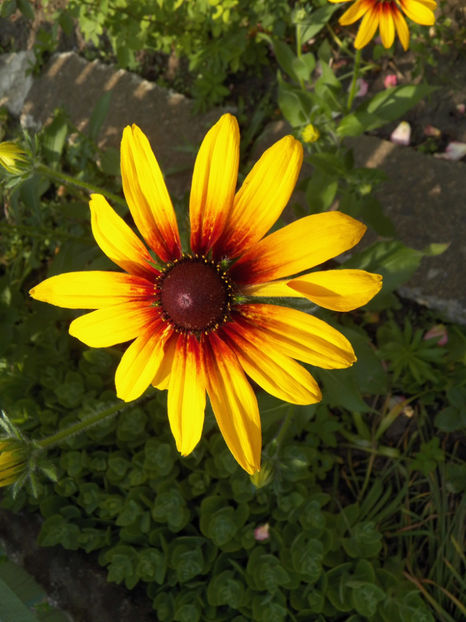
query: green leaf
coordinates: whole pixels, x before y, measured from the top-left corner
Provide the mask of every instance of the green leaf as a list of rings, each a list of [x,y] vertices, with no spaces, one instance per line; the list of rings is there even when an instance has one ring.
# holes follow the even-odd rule
[[[291,546],[291,555],[293,566],[296,571],[305,577],[306,582],[311,584],[317,582],[322,572],[323,549],[323,545],[321,541],[315,538],[311,538],[305,533],[300,533],[294,540]]]
[[[98,136],[105,120],[108,115],[112,94],[109,90],[99,98],[91,114],[91,115],[87,132],[89,137],[93,142],[97,142]]]
[[[295,71],[294,64],[298,58],[287,44],[279,40],[274,40],[270,39],[276,58],[281,68],[285,73],[287,75],[295,81],[299,83],[299,77]]]
[[[278,103],[283,115],[292,127],[298,127],[308,123],[309,115],[311,108],[311,103],[306,93],[297,91],[290,85],[279,78]]]
[[[386,596],[383,590],[375,584],[358,581],[348,581],[346,585],[353,589],[352,594],[352,599],[353,605],[357,612],[367,618],[374,616],[377,612],[378,604],[386,598]]]
[[[199,547],[193,548],[189,545],[183,544],[178,544],[172,549],[170,565],[175,569],[179,583],[185,583],[201,573],[203,571],[204,561],[202,551]]]
[[[377,530],[375,524],[371,521],[365,521],[367,522],[357,523],[352,529],[352,533],[351,537],[342,539],[342,543],[345,550],[350,557],[372,557],[377,555],[382,547],[382,536]]]
[[[17,4],[16,0],[5,0],[7,1],[3,3],[0,8],[0,16],[3,18],[7,18],[11,16],[17,9]]]
[[[0,601],[1,605],[0,618],[1,622],[37,622],[36,618],[28,608],[13,591],[8,586],[0,577]]]
[[[136,573],[141,580],[148,582],[154,581],[160,585],[162,585],[164,581],[166,569],[166,557],[162,552],[154,548],[146,548],[138,551],[138,558],[136,566]]]
[[[363,412],[369,412],[370,408],[367,403],[363,400],[354,371],[351,367],[350,369],[340,370],[315,370],[316,374],[323,384],[323,392],[326,404],[335,407],[343,407],[351,411]]]
[[[309,208],[309,213],[318,213],[328,210],[333,202],[338,188],[338,179],[335,179],[334,175],[321,172],[322,173],[312,175],[307,184],[306,189],[306,198]]]
[[[235,522],[235,515],[232,507],[224,507],[213,514],[210,518],[208,522],[206,535],[218,546],[224,545],[234,537],[237,531],[237,526]]]
[[[334,12],[340,7],[337,5],[326,5],[310,13],[308,22],[307,20],[302,22],[297,25],[300,40],[304,43],[316,36],[324,27],[329,21]]]
[[[466,429],[466,410],[460,410],[452,406],[448,406],[435,415],[434,423],[437,428],[445,432],[454,432]]]
[[[35,13],[33,8],[31,4],[28,0],[16,0],[17,7],[21,12],[25,18],[30,20],[34,20],[35,16]]]
[[[292,61],[292,67],[294,75],[298,78],[298,81],[309,82],[311,78],[311,75],[315,67],[316,63],[314,55],[311,53],[306,53],[299,57],[294,57]]]
[[[64,148],[69,128],[67,119],[65,114],[63,111],[59,111],[51,123],[44,128],[42,138],[42,148],[46,159],[52,166],[56,166],[58,164]]]
[[[375,243],[363,251],[355,254],[345,264],[345,268],[356,268],[379,273],[383,275],[383,294],[387,294],[392,292],[410,279],[419,266],[424,253],[406,246],[402,243],[398,241],[382,241]]]
[[[349,114],[342,118],[337,129],[338,136],[358,136],[366,132],[382,126],[403,116],[406,112],[420,101],[436,90],[437,88],[422,84],[420,85],[410,85],[398,86],[386,89],[376,94],[371,100],[360,105],[354,112]]]
[[[270,592],[274,592],[280,585],[284,585],[288,583],[290,579],[288,572],[283,567],[277,557],[263,552],[261,548],[255,548],[249,558],[246,571],[249,585],[255,589]]]
[[[245,595],[245,589],[242,582],[235,578],[234,572],[228,570],[216,575],[214,575],[207,588],[207,600],[210,606],[218,606],[227,605],[235,609],[237,609],[242,606]]]

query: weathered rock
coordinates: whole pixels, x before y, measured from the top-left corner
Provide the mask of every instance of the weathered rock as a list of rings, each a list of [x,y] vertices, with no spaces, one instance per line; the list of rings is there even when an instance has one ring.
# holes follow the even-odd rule
[[[5,106],[12,114],[17,115],[21,114],[25,99],[33,84],[33,79],[29,72],[30,67],[34,60],[34,55],[32,51],[23,51],[16,53],[0,55],[0,106]]]
[[[369,136],[362,136],[351,141],[357,165],[381,169],[387,174],[388,180],[382,183],[377,192],[378,198],[395,226],[399,239],[409,246],[421,250],[431,243],[449,243],[449,248],[440,256],[424,258],[415,276],[399,291],[403,295],[442,312],[451,320],[466,324],[466,290],[464,286],[464,267],[466,263],[466,204],[465,183],[466,167],[464,163],[441,160],[409,148],[399,147],[390,142]]]
[[[35,79],[26,99],[21,116],[25,125],[42,125],[49,121],[57,107],[63,107],[79,130],[85,131],[91,114],[98,100],[104,93],[111,92],[112,96],[108,115],[103,125],[99,142],[100,147],[119,147],[123,128],[129,124],[136,123],[148,135],[171,192],[175,197],[182,197],[190,185],[195,152],[206,131],[224,111],[217,108],[204,114],[194,114],[192,102],[183,95],[166,90],[132,73],[97,61],[89,62],[72,52],[54,55],[40,76]]]

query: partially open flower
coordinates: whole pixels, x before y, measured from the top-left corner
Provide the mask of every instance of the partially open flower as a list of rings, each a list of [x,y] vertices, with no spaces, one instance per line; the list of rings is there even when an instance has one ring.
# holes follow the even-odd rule
[[[26,469],[28,453],[25,442],[19,439],[9,438],[7,439],[0,439],[0,487],[12,484],[19,478]]]
[[[309,124],[304,127],[301,133],[301,137],[304,143],[312,143],[317,141],[320,137],[320,133],[314,125]]]
[[[0,143],[0,164],[5,170],[11,174],[17,174],[21,172],[21,164],[27,162],[27,156],[24,150],[15,143],[13,142],[6,141]]]

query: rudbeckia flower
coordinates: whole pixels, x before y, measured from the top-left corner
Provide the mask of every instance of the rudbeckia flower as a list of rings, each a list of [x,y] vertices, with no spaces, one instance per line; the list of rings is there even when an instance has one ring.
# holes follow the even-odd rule
[[[67,308],[95,310],[72,321],[69,333],[91,347],[105,347],[131,341],[120,361],[115,376],[117,396],[126,402],[138,398],[151,384],[160,389],[168,389],[168,417],[178,450],[184,455],[191,453],[201,438],[207,394],[224,439],[239,464],[250,474],[260,469],[261,425],[257,401],[249,378],[276,397],[295,404],[310,404],[321,400],[320,389],[312,376],[297,360],[327,369],[346,368],[356,361],[350,342],[339,332],[320,319],[294,309],[261,301],[261,297],[303,296],[329,309],[348,310],[363,305],[381,289],[381,276],[358,270],[331,270],[303,275],[290,283],[291,278],[357,245],[366,228],[363,224],[338,211],[307,216],[267,235],[291,197],[302,162],[302,143],[287,135],[264,153],[236,193],[239,156],[239,131],[236,119],[227,113],[212,127],[203,140],[195,162],[189,206],[190,230],[190,249],[183,251],[174,210],[157,162],[145,134],[136,125],[124,129],[121,150],[121,170],[125,199],[146,246],[100,194],[92,194],[90,202],[92,232],[102,251],[124,271],[84,271],[53,276],[30,290],[33,298]]]
[[[16,439],[0,439],[0,487],[6,486],[11,484],[18,480],[18,479],[24,471],[26,467],[27,454],[23,442]]]
[[[404,50],[408,49],[410,36],[408,26],[403,14],[416,23],[429,26],[435,24],[435,17],[433,11],[438,7],[435,0],[356,0],[348,10],[339,18],[339,23],[344,26],[352,24],[363,17],[354,43],[355,49],[361,49],[369,43],[379,27],[382,43],[385,48],[389,48],[393,45],[396,30]],[[347,2],[351,0],[328,0],[333,3]]]

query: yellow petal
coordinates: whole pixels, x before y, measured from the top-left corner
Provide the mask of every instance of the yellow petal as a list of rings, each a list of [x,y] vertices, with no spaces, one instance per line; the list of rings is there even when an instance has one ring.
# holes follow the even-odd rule
[[[111,207],[103,196],[98,194],[92,194],[90,202],[91,218],[91,224],[94,238],[104,253],[116,264],[127,272],[148,278],[157,272],[150,264],[152,259],[147,249],[126,223]]]
[[[328,0],[329,2],[334,3],[343,3],[351,1],[349,0]]]
[[[209,131],[206,135],[199,150],[194,167],[189,207],[191,228],[191,248],[194,253],[205,254],[209,251],[222,233],[229,213],[232,206],[237,180],[239,157],[239,128],[236,120],[231,114],[225,114],[220,119]]]
[[[360,25],[354,44],[355,49],[360,49],[366,46],[371,40],[375,34],[379,21],[379,14],[377,5],[372,7],[365,15]]]
[[[223,332],[230,338],[228,342],[234,351],[241,365],[248,376],[270,394],[280,399],[291,403],[304,405],[319,402],[322,396],[319,388],[316,382],[309,372],[301,365],[291,358],[283,354],[278,348],[263,340],[261,330],[243,326],[235,322],[231,322],[224,327]]]
[[[261,425],[256,397],[234,353],[215,333],[211,333],[204,349],[207,381],[207,389],[213,410],[221,432],[227,445],[235,458],[242,468],[251,474],[260,469],[261,446]]]
[[[159,390],[167,390],[169,386],[171,370],[172,370],[173,362],[177,347],[178,339],[178,334],[174,332],[172,334],[165,343],[164,350],[165,350],[163,359],[154,377],[151,382],[153,386]]]
[[[285,136],[266,151],[255,165],[246,178],[239,191],[235,196],[232,209],[228,217],[223,234],[216,244],[214,250],[215,254],[219,257],[236,257],[261,239],[269,230],[280,216],[290,198],[296,184],[302,163],[303,155],[302,144],[291,136]]]
[[[290,279],[283,279],[285,280],[280,280],[250,285],[242,286],[240,293],[245,296],[264,297],[295,297],[302,298],[307,296],[294,289],[291,289],[288,285]]]
[[[259,242],[236,262],[231,270],[232,278],[239,283],[258,283],[272,280],[285,276],[290,276],[313,267],[348,250],[358,243],[367,227],[360,222],[341,212],[334,211],[308,216],[300,219],[271,234]]]
[[[371,8],[372,4],[369,0],[358,0],[339,18],[339,24],[343,26],[351,25],[358,20]]]
[[[422,2],[419,0],[399,0],[402,9],[407,16],[408,17],[415,22],[421,25],[433,25],[435,22],[435,17],[433,12],[426,3]]]
[[[164,346],[172,331],[171,327],[162,321],[157,321],[147,328],[145,332],[136,338],[124,353],[116,371],[115,380],[117,396],[126,402],[134,400],[141,396],[152,381],[163,361],[165,351]]]
[[[181,334],[178,338],[169,381],[168,392],[168,414],[171,430],[176,442],[177,450],[185,456],[191,453],[200,440],[203,426],[206,399],[205,390],[205,377],[203,365],[202,354],[199,343],[193,335],[185,335]]]
[[[434,10],[437,8],[437,2],[434,0],[417,0],[417,1],[431,9]]]
[[[165,262],[181,257],[181,247],[175,213],[159,166],[147,138],[138,126],[133,125],[124,129],[121,147],[121,170],[124,194],[136,226],[151,249]]]
[[[241,316],[234,319],[241,325],[245,325],[245,329],[260,329],[263,343],[269,343],[277,348],[285,355],[318,367],[326,369],[336,369],[351,366],[356,360],[353,349],[349,341],[338,331],[325,322],[315,317],[300,311],[276,305],[260,304],[241,305]]]
[[[401,12],[397,7],[393,7],[393,18],[397,33],[403,48],[405,51],[409,48],[409,44],[410,36],[409,29],[405,20]]]
[[[366,304],[379,292],[382,286],[382,276],[378,274],[352,269],[320,271],[301,276],[288,282],[289,287],[302,294],[319,306],[336,311],[350,311]]]
[[[144,303],[131,301],[102,308],[77,318],[70,324],[69,331],[70,335],[79,339],[90,347],[108,347],[134,339],[161,314],[159,310],[146,301]]]
[[[153,297],[154,287],[152,283],[141,277],[118,272],[96,271],[78,271],[80,272],[65,273],[48,278],[30,290],[29,293],[34,299],[61,307],[73,309],[96,309],[134,300],[147,300]]]
[[[392,6],[384,2],[379,9],[379,26],[380,34],[383,46],[388,49],[392,46],[394,40],[395,32],[394,22],[393,17]]]

